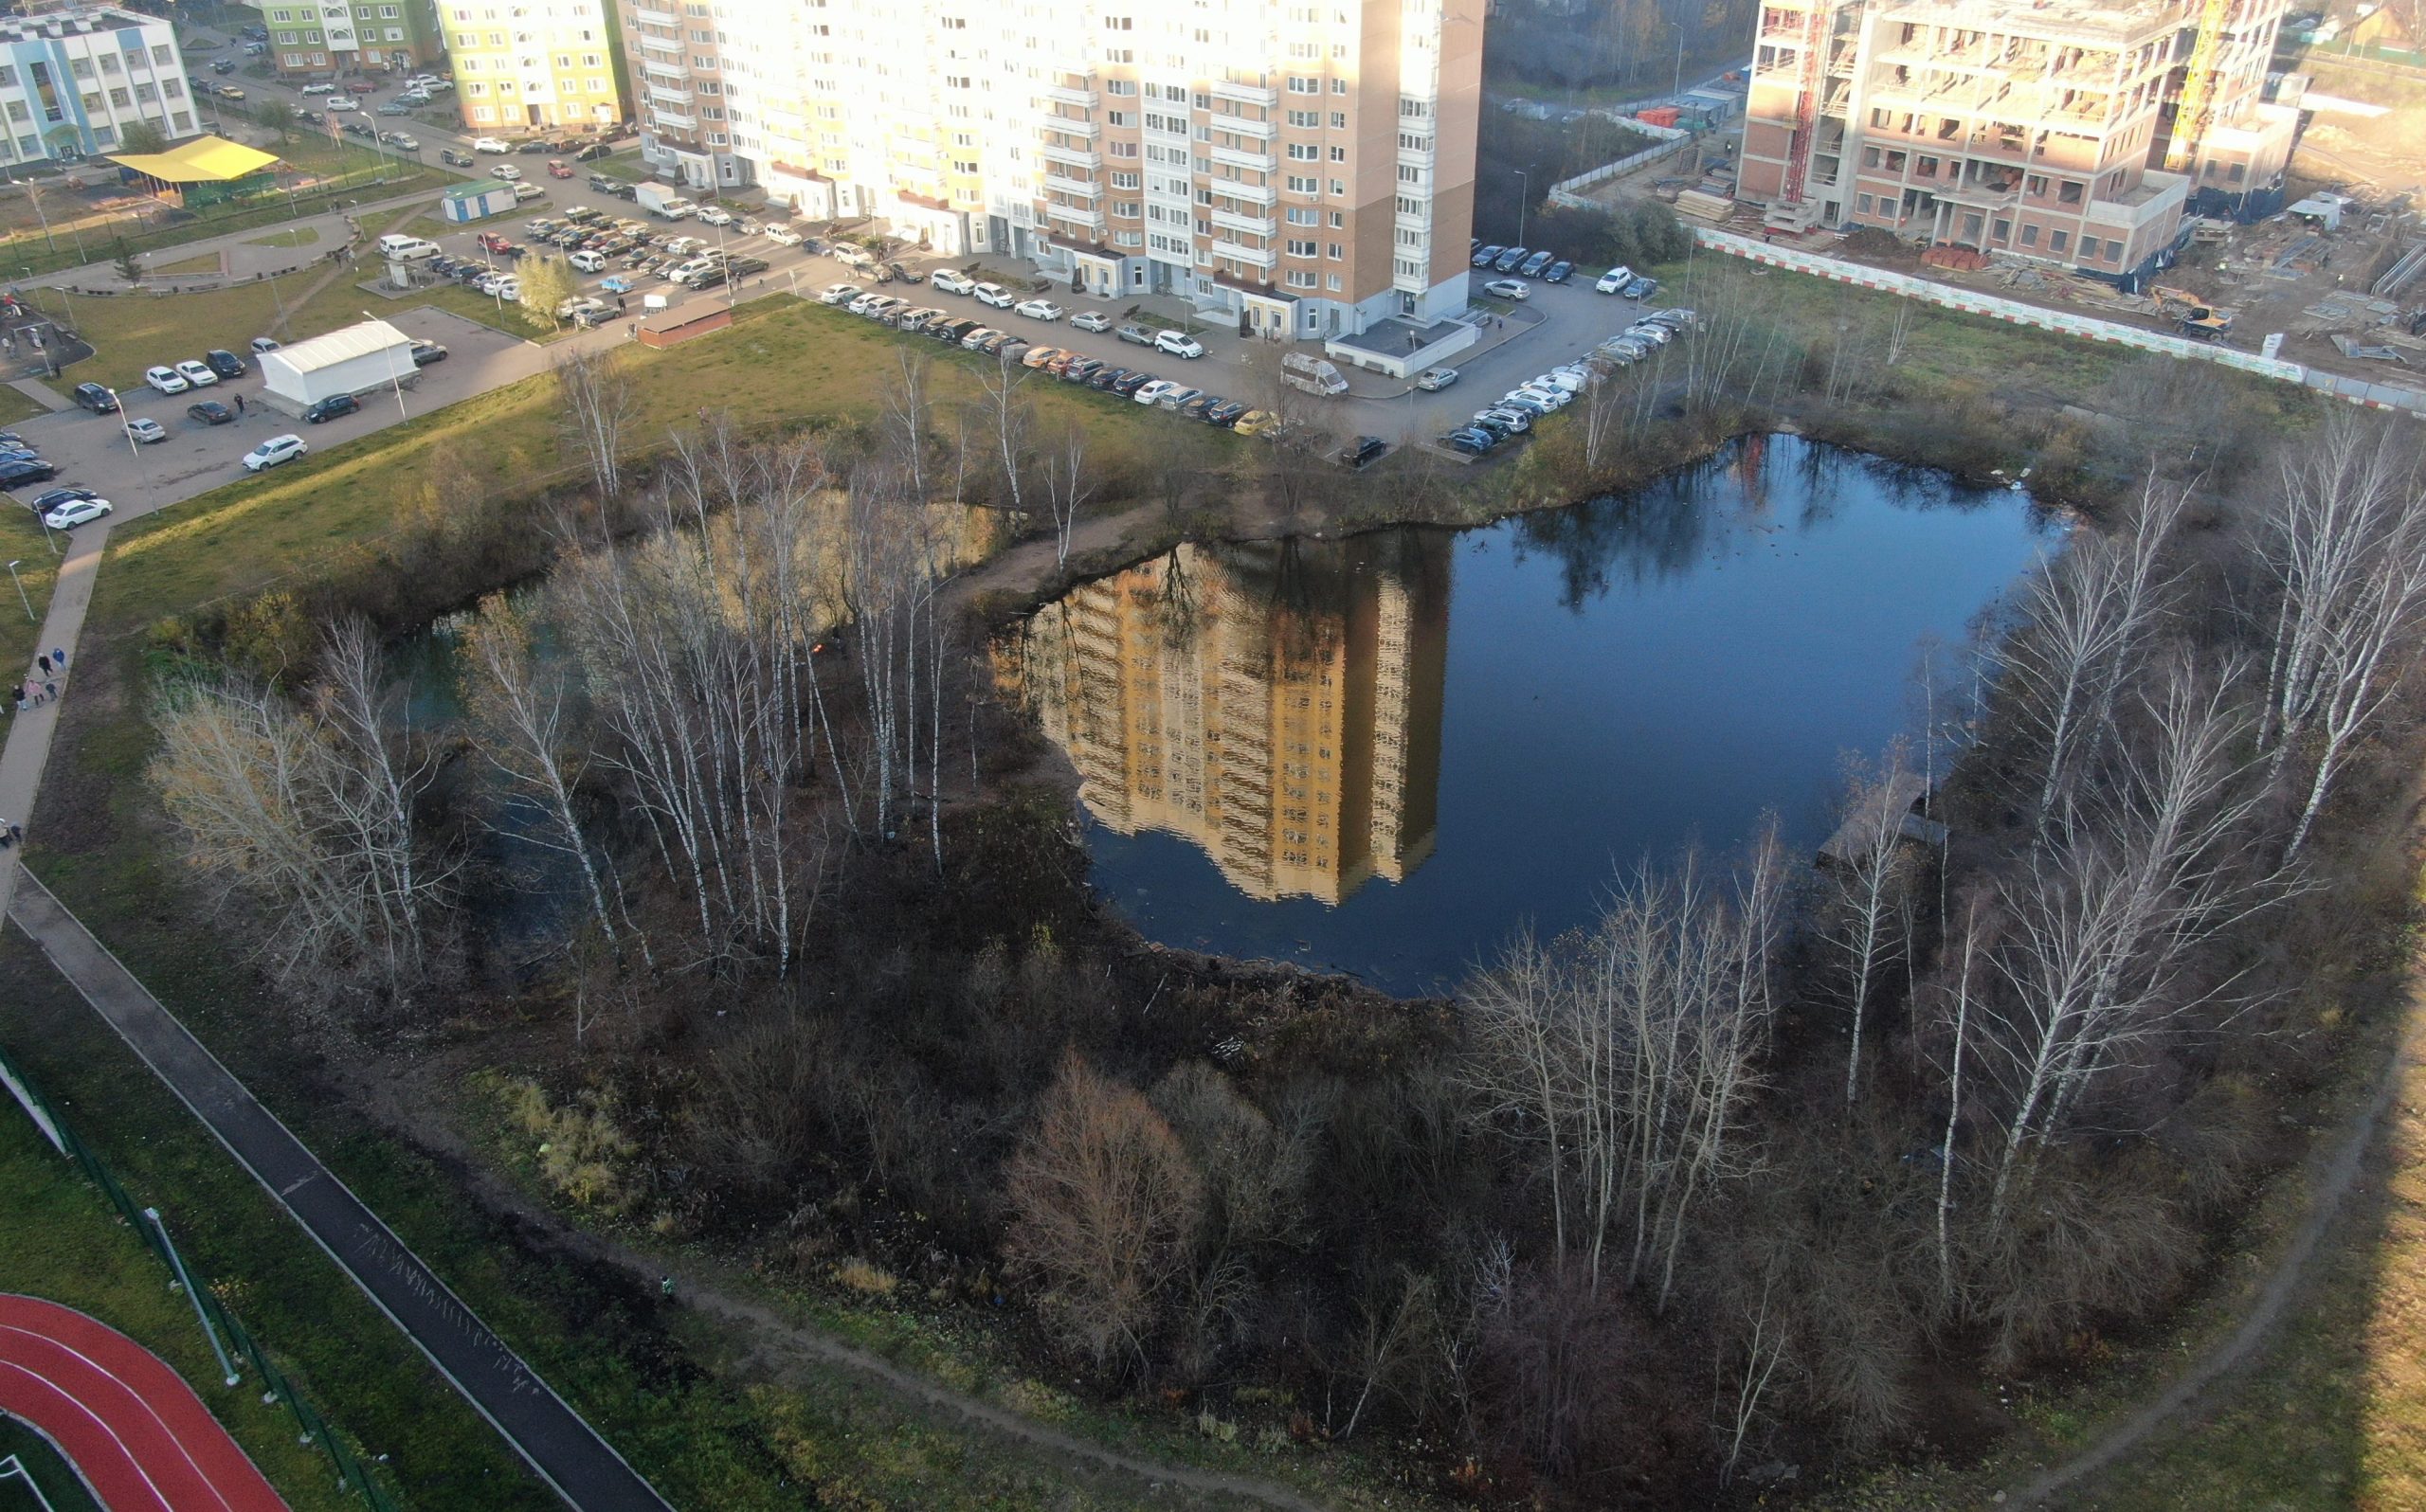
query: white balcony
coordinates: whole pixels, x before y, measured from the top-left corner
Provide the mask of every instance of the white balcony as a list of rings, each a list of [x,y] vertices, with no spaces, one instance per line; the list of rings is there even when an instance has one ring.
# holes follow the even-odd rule
[[[1103,187],[1097,183],[1077,179],[1048,169],[1043,175],[1043,185],[1046,189],[1091,200],[1100,198]]]
[[[1048,86],[1041,93],[1044,99],[1050,102],[1083,109],[1094,109],[1097,103],[1097,93],[1092,89]]]
[[[1276,263],[1277,254],[1275,250],[1249,247],[1230,241],[1217,239],[1209,244],[1209,251],[1216,259],[1224,259],[1240,263],[1263,269],[1271,269]]]
[[[1101,165],[1101,155],[1090,150],[1065,147],[1047,142],[1039,147],[1041,155],[1048,161],[1091,170],[1098,170]]]
[[[1105,219],[1099,212],[1047,202],[1041,208],[1048,223],[1055,227],[1067,226],[1079,228],[1092,239],[1099,241],[1105,233]]]
[[[1228,81],[1214,81],[1209,86],[1209,92],[1215,99],[1258,105],[1269,108],[1276,105],[1278,98],[1277,89]]]
[[[1209,210],[1209,218],[1212,225],[1218,228],[1235,232],[1269,238],[1276,232],[1276,223],[1269,217],[1250,216],[1215,207]]]
[[[646,50],[679,56],[685,52],[684,45],[679,38],[662,38],[643,34],[638,40],[641,46]]]
[[[1215,133],[1228,132],[1240,136],[1270,142],[1276,135],[1277,125],[1270,120],[1251,120],[1243,117],[1215,115],[1206,122]]]
[[[681,24],[680,19],[676,13],[662,10],[636,8],[632,13],[634,18],[639,24],[679,29]]]
[[[1274,171],[1276,167],[1276,160],[1269,154],[1213,145],[1208,148],[1210,158],[1217,163],[1245,170],[1266,172]]]
[[[668,104],[679,107],[688,107],[694,99],[691,90],[662,84],[651,80],[648,84],[648,99],[654,104]]]
[[[657,124],[679,131],[694,132],[697,129],[697,122],[696,117],[686,113],[653,104],[650,108],[650,117]]]
[[[1091,141],[1100,137],[1102,128],[1096,123],[1060,117],[1049,117],[1040,123],[1044,131]]]
[[[1277,190],[1270,185],[1254,185],[1215,178],[1205,181],[1204,187],[1211,189],[1214,193],[1231,198],[1240,202],[1269,207],[1277,202]]]

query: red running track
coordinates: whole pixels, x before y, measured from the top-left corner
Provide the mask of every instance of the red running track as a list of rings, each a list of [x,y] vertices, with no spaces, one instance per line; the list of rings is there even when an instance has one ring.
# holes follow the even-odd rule
[[[71,1462],[109,1512],[288,1512],[283,1502],[181,1377],[137,1342],[80,1312],[31,1297],[0,1294],[0,1412],[26,1421],[48,1438]]]

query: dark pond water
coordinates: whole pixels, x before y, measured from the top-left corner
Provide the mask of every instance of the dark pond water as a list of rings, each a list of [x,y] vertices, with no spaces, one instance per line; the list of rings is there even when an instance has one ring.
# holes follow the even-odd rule
[[[1818,844],[1846,752],[1870,753],[1922,724],[1921,669],[1947,667],[1972,619],[2060,534],[2018,492],[1963,489],[1945,477],[1787,437],[1752,441],[1640,494],[1457,532],[1406,529],[1348,539],[1181,549],[1081,587],[1030,620],[1016,662],[1023,693],[1077,768],[1095,881],[1149,937],[1175,945],[1349,971],[1403,994],[1445,987],[1527,920],[1549,933],[1584,920],[1618,867],[1689,844],[1731,850],[1774,808],[1800,850]]]

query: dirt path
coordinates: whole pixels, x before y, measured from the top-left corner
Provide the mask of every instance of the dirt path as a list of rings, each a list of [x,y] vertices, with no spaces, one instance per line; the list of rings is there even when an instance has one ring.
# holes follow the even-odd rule
[[[2404,1026],[2372,1091],[2345,1121],[2335,1140],[2313,1154],[2308,1163],[2307,1206],[2288,1246],[2238,1327],[2157,1396],[2108,1431],[2099,1440],[1996,1502],[2007,1506],[2035,1507],[2117,1462],[2218,1384],[2250,1364],[2306,1282],[2320,1240],[2341,1214],[2345,1199],[2395,1099],[2404,1068],[2426,1051],[2426,1002],[2413,982]]]

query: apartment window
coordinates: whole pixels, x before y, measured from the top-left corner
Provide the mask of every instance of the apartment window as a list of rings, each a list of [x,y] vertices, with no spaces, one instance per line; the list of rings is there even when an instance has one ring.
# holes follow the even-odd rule
[[[107,92],[112,106],[123,109],[131,104],[132,98],[128,90],[122,87],[114,87]]]
[[[1128,17],[1115,17],[1106,16],[1102,22],[1104,29],[1118,31],[1129,31],[1132,29],[1132,19]]]
[[[17,70],[13,65],[0,65],[0,87],[16,87],[18,82]]]
[[[1330,159],[1333,164],[1345,164],[1348,160],[1347,149],[1342,146],[1333,146],[1329,149]]]
[[[6,107],[8,118],[11,121],[18,122],[28,121],[30,117],[29,109],[24,100],[9,100]]]
[[[165,45],[154,46],[152,50],[154,63],[160,64],[170,64],[172,61],[172,48]]]
[[[1874,201],[1873,194],[1864,193],[1857,195],[1857,214],[1868,215],[1874,213]]]
[[[1334,78],[1331,82],[1331,93],[1343,97],[1349,93],[1348,81],[1344,79]],[[1335,49],[1334,56],[1345,56],[1345,49]]]
[[[1133,143],[1116,140],[1108,143],[1106,149],[1107,154],[1113,157],[1135,158],[1138,154],[1138,146]]]
[[[1317,243],[1311,241],[1301,241],[1293,239],[1285,242],[1285,252],[1292,257],[1313,258],[1317,253]]]
[[[89,58],[79,57],[69,60],[70,73],[77,79],[90,79],[93,75],[92,63]]]
[[[1345,197],[1348,192],[1348,189],[1344,180],[1332,179],[1331,183],[1331,194],[1336,197]]]
[[[2084,261],[2098,258],[2100,242],[2097,237],[2084,235],[2080,242],[2080,255]]]
[[[2035,247],[2038,243],[2039,228],[2037,225],[2025,223],[2021,228],[2020,244],[2025,247]]]
[[[1875,169],[1881,165],[1881,150],[1875,147],[1864,147],[1862,157],[1862,163],[1865,168]]]
[[[1320,149],[1316,144],[1307,143],[1289,143],[1286,147],[1286,154],[1291,160],[1310,162],[1318,160],[1320,156]]]
[[[2049,246],[2051,253],[2061,254],[2066,251],[2070,239],[2070,233],[2062,230],[2055,230],[2051,233]]]
[[[1312,95],[1320,93],[1322,83],[1318,78],[1307,78],[1293,76],[1288,79],[1287,87],[1289,93]]]
[[[1327,255],[1330,261],[1344,261],[1344,243],[1333,243],[1327,245]]]
[[[1905,171],[1908,162],[1908,154],[1900,151],[1891,151],[1886,154],[1885,167],[1888,171],[1899,173]]]
[[[98,63],[101,71],[106,74],[114,74],[119,71],[118,58],[113,54],[103,54],[99,56]]]
[[[1320,224],[1320,212],[1313,207],[1291,207],[1285,210],[1285,219],[1291,225],[1315,226]]]
[[[1918,174],[1925,177],[1934,177],[1938,174],[1940,161],[1936,156],[1923,155],[1917,158],[1915,167]]]
[[[2025,192],[2032,197],[2044,197],[2047,192],[2048,182],[2043,176],[2033,174],[2026,176],[2024,182]]]
[[[2001,243],[2009,241],[2011,237],[2011,222],[2007,219],[1999,219],[1994,224],[1994,240]]]
[[[1310,129],[1317,127],[1320,119],[1320,112],[1296,110],[1287,112],[1288,124],[1293,127]]]
[[[1316,178],[1294,175],[1288,175],[1286,185],[1289,193],[1314,194],[1319,192],[1319,182]]]
[[[1317,287],[1318,282],[1316,275],[1311,272],[1297,269],[1289,269],[1285,276],[1287,284],[1292,287],[1311,289]]]
[[[1122,80],[1111,80],[1104,82],[1103,91],[1107,96],[1123,97],[1135,97],[1138,92],[1138,85],[1135,81]]]
[[[2076,181],[2064,181],[2059,184],[2057,194],[2058,204],[2066,206],[2076,206],[2082,203],[2084,195],[2084,185]]]
[[[1127,171],[1114,171],[1109,176],[1113,189],[1135,189],[1140,187],[1140,179],[1138,173]]]
[[[1112,110],[1106,112],[1108,125],[1115,127],[1125,128],[1134,124],[1134,117],[1130,112]]]

